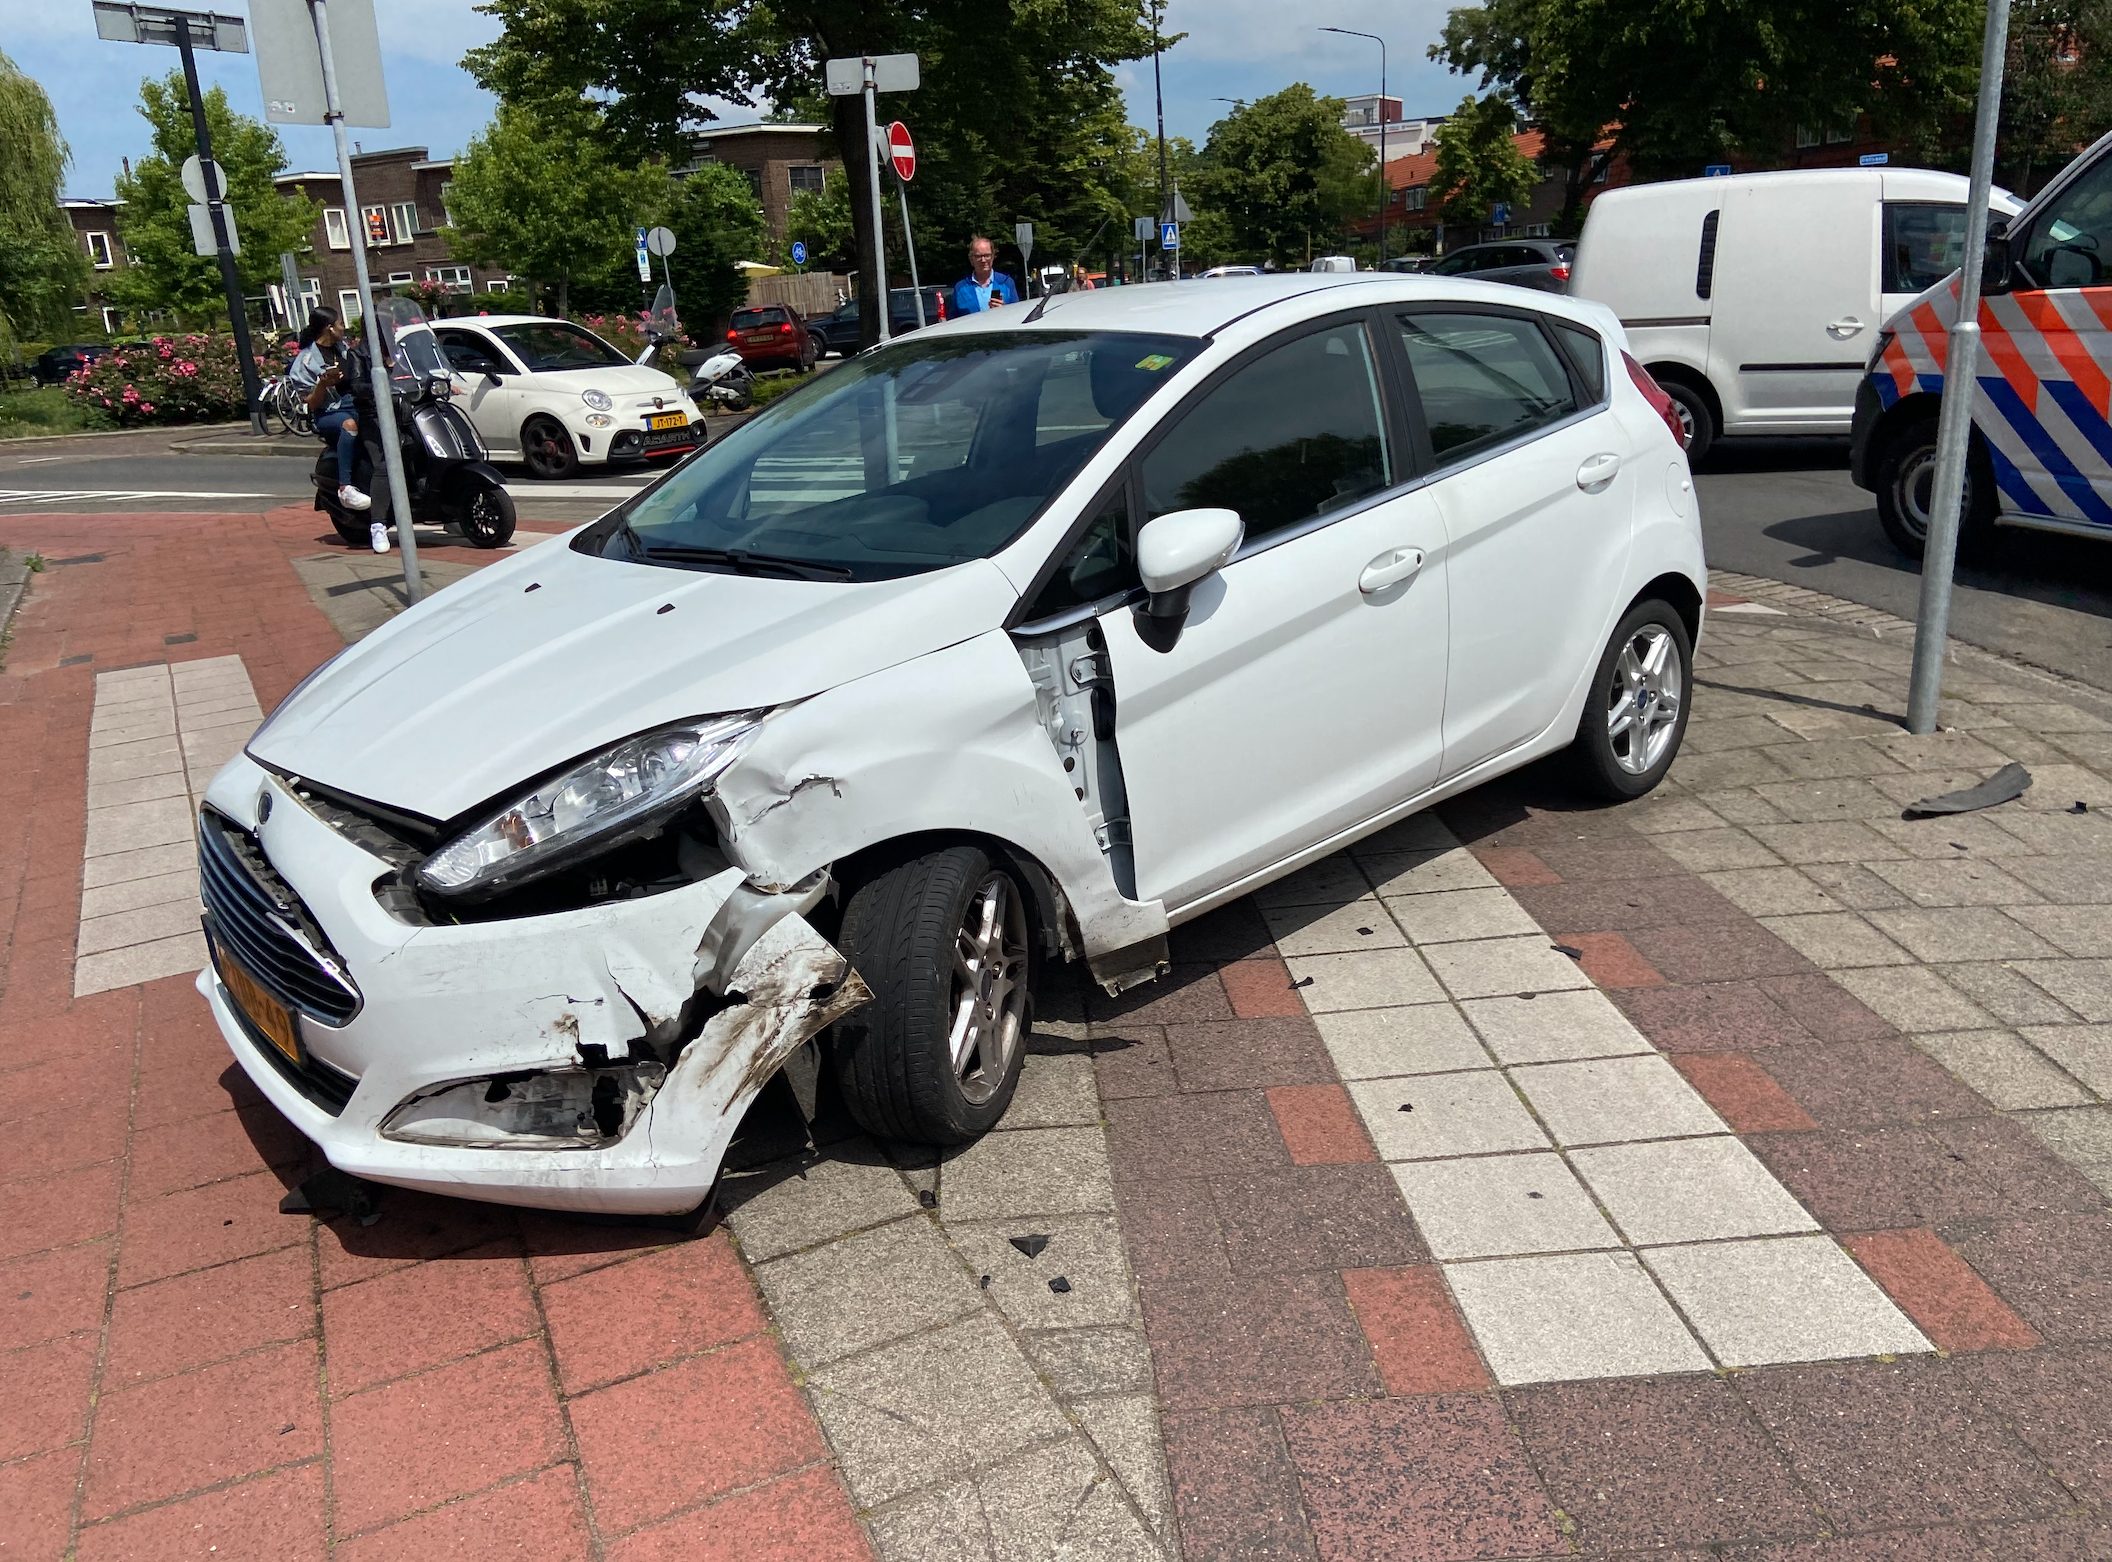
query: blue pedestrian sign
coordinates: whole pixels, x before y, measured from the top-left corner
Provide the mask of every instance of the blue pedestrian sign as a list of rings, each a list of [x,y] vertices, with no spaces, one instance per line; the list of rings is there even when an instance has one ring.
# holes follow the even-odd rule
[[[1732,164],[1724,163],[1715,163],[1704,166],[1704,177],[1711,177],[1730,176],[1733,172]]]
[[[806,262],[808,253],[803,241],[796,241],[791,246],[790,255],[794,264],[803,266]]]
[[[1858,160],[1859,166],[1869,167],[1887,165],[1889,161],[1889,153],[1883,152],[1861,154]]]
[[[1178,250],[1180,246],[1179,224],[1174,222],[1165,222],[1160,224],[1160,247],[1165,250]]]
[[[636,263],[641,283],[651,281],[651,268],[647,240],[647,230],[640,226],[636,231]]]

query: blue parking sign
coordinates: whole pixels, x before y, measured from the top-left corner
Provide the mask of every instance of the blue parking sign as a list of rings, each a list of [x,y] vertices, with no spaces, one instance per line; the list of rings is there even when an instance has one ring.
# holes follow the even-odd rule
[[[1172,222],[1165,222],[1160,225],[1160,247],[1166,250],[1176,250],[1180,247],[1179,224]]]
[[[795,241],[791,247],[790,254],[794,265],[804,265],[807,260],[807,249],[802,241]]]

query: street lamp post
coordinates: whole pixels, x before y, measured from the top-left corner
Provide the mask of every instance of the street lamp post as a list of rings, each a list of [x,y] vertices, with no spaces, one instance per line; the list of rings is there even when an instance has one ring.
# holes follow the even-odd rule
[[[105,40],[175,46],[179,51],[205,190],[205,197],[217,264],[229,310],[231,329],[248,411],[254,432],[265,433],[260,399],[261,390],[224,200],[225,192],[220,188],[194,52],[198,47],[220,52],[249,53],[243,18],[219,13],[187,11],[144,5],[103,2],[93,6],[99,36]]]
[[[1380,203],[1378,226],[1378,263],[1382,268],[1387,258],[1387,242],[1386,233],[1387,211],[1390,201],[1390,182],[1386,171],[1387,111],[1386,43],[1379,35],[1331,26],[1321,26],[1319,30],[1367,39],[1378,43],[1381,55],[1381,76],[1378,106],[1379,121]]]
[[[1154,83],[1158,165],[1158,220],[1162,225],[1170,219],[1167,150],[1165,141],[1160,59],[1161,54],[1160,25],[1163,0],[1153,0],[1151,14],[1152,20]],[[1175,266],[1178,267],[1178,251],[1175,251]]]

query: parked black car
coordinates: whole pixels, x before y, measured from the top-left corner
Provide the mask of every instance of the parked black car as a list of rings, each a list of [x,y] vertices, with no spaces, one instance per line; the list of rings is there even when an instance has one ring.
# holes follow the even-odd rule
[[[1546,239],[1508,239],[1465,246],[1449,252],[1428,269],[1435,274],[1447,276],[1470,275],[1477,280],[1504,283],[1560,294],[1567,291],[1575,245]]]
[[[31,366],[32,378],[40,387],[61,384],[74,373],[109,353],[111,349],[105,344],[54,345],[35,358]]]
[[[858,349],[861,317],[861,301],[853,299],[827,315],[808,318],[805,323],[810,334],[817,338],[822,357],[832,352],[847,356]],[[918,328],[914,288],[896,288],[889,291],[889,328],[891,336],[907,335]],[[948,316],[947,290],[939,287],[923,287],[925,324],[935,324]]]

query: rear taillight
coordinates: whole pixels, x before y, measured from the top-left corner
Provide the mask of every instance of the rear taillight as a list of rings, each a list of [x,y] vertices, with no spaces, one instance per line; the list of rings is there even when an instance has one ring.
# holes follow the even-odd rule
[[[778,334],[783,335],[789,335],[793,334],[794,328],[790,322],[784,322],[780,324]]]
[[[1642,365],[1624,349],[1622,358],[1632,382],[1652,408],[1663,420],[1679,446],[1685,450],[1687,443],[1686,430],[1673,401]]]
[[[937,309],[936,321],[941,322],[947,320],[947,310],[943,293],[936,295]]]
[[[740,338],[740,334],[737,330],[729,329],[726,335],[726,339],[730,342],[737,342]]]
[[[1550,268],[1550,275],[1554,280],[1566,283],[1571,277],[1571,266],[1566,262],[1557,261]]]

